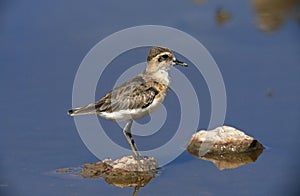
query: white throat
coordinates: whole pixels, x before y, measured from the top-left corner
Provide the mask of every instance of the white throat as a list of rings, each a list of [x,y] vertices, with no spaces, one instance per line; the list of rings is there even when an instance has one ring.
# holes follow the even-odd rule
[[[168,85],[169,85],[170,79],[169,81],[169,76],[168,71],[164,69],[159,69],[161,70],[156,71],[153,75],[159,80]]]

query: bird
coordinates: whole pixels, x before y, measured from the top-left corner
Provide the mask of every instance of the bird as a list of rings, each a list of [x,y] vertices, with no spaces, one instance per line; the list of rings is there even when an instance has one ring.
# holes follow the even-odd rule
[[[118,86],[109,92],[103,97],[94,103],[87,104],[87,105],[69,110],[68,113],[70,116],[85,115],[91,114],[92,115],[96,115],[108,120],[119,122],[126,122],[123,132],[129,144],[135,158],[140,160],[141,156],[131,133],[131,129],[133,121],[134,120],[144,117],[157,109],[163,102],[168,92],[170,85],[169,69],[176,65],[187,67],[187,64],[176,59],[173,53],[170,49],[163,47],[157,46],[151,48],[147,57],[147,66],[144,71],[132,79]]]

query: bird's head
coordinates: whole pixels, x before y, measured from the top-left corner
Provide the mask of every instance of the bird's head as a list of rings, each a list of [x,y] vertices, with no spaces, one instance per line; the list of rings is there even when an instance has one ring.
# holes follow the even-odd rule
[[[150,72],[156,71],[162,69],[167,70],[171,67],[175,65],[180,65],[185,67],[188,66],[187,64],[180,61],[176,59],[172,52],[172,51],[167,48],[159,47],[155,47],[151,48],[147,57],[147,64],[148,62],[147,71]]]

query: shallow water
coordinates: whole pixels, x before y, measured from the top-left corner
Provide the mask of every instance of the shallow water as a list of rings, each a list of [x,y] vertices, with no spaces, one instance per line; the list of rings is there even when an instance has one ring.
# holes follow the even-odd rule
[[[300,48],[299,1],[285,1],[270,8],[267,0],[239,1],[187,1],[111,2],[49,1],[3,1],[1,6],[0,29],[1,88],[2,92],[0,98],[1,103],[0,172],[0,195],[131,195],[134,188],[120,188],[108,184],[102,179],[84,179],[72,176],[55,174],[56,168],[75,167],[98,160],[85,146],[77,132],[73,119],[65,114],[71,108],[73,81],[79,65],[86,54],[94,45],[107,36],[115,32],[131,26],[151,24],[164,25],[179,29],[195,37],[209,50],[217,63],[222,74],[226,88],[227,100],[227,110],[225,124],[235,126],[256,138],[267,147],[255,163],[248,164],[238,168],[220,171],[210,162],[198,159],[185,152],[163,168],[157,177],[139,191],[139,195],[294,195],[300,192],[298,186],[300,157],[298,152],[300,120],[300,66]],[[178,117],[177,98],[172,90],[165,102],[165,107],[169,109],[167,121],[157,135],[150,138],[136,137],[136,141],[141,149],[152,149],[156,144],[160,145],[171,139],[178,125],[174,123]],[[117,67],[121,62],[128,69],[130,65],[142,62],[146,57],[148,47],[129,51],[112,62],[110,67],[105,70],[108,76],[101,76],[96,94],[101,96],[113,87],[115,81],[123,70]],[[179,68],[192,82],[200,99],[201,117],[198,129],[206,129],[209,121],[210,113],[210,98],[205,81],[192,65],[186,69]],[[110,138],[123,146],[127,145],[121,131],[109,132]],[[100,119],[106,130],[120,129],[116,124]],[[145,118],[140,123],[146,123],[150,120]]]

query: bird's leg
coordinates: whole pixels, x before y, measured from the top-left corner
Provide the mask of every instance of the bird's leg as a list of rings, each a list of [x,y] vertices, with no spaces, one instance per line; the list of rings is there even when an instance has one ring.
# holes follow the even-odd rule
[[[134,120],[129,120],[131,121],[128,121],[123,130],[123,132],[133,152],[135,156],[135,158],[139,160],[141,156],[138,150],[134,140],[131,133],[131,128],[133,121]]]

